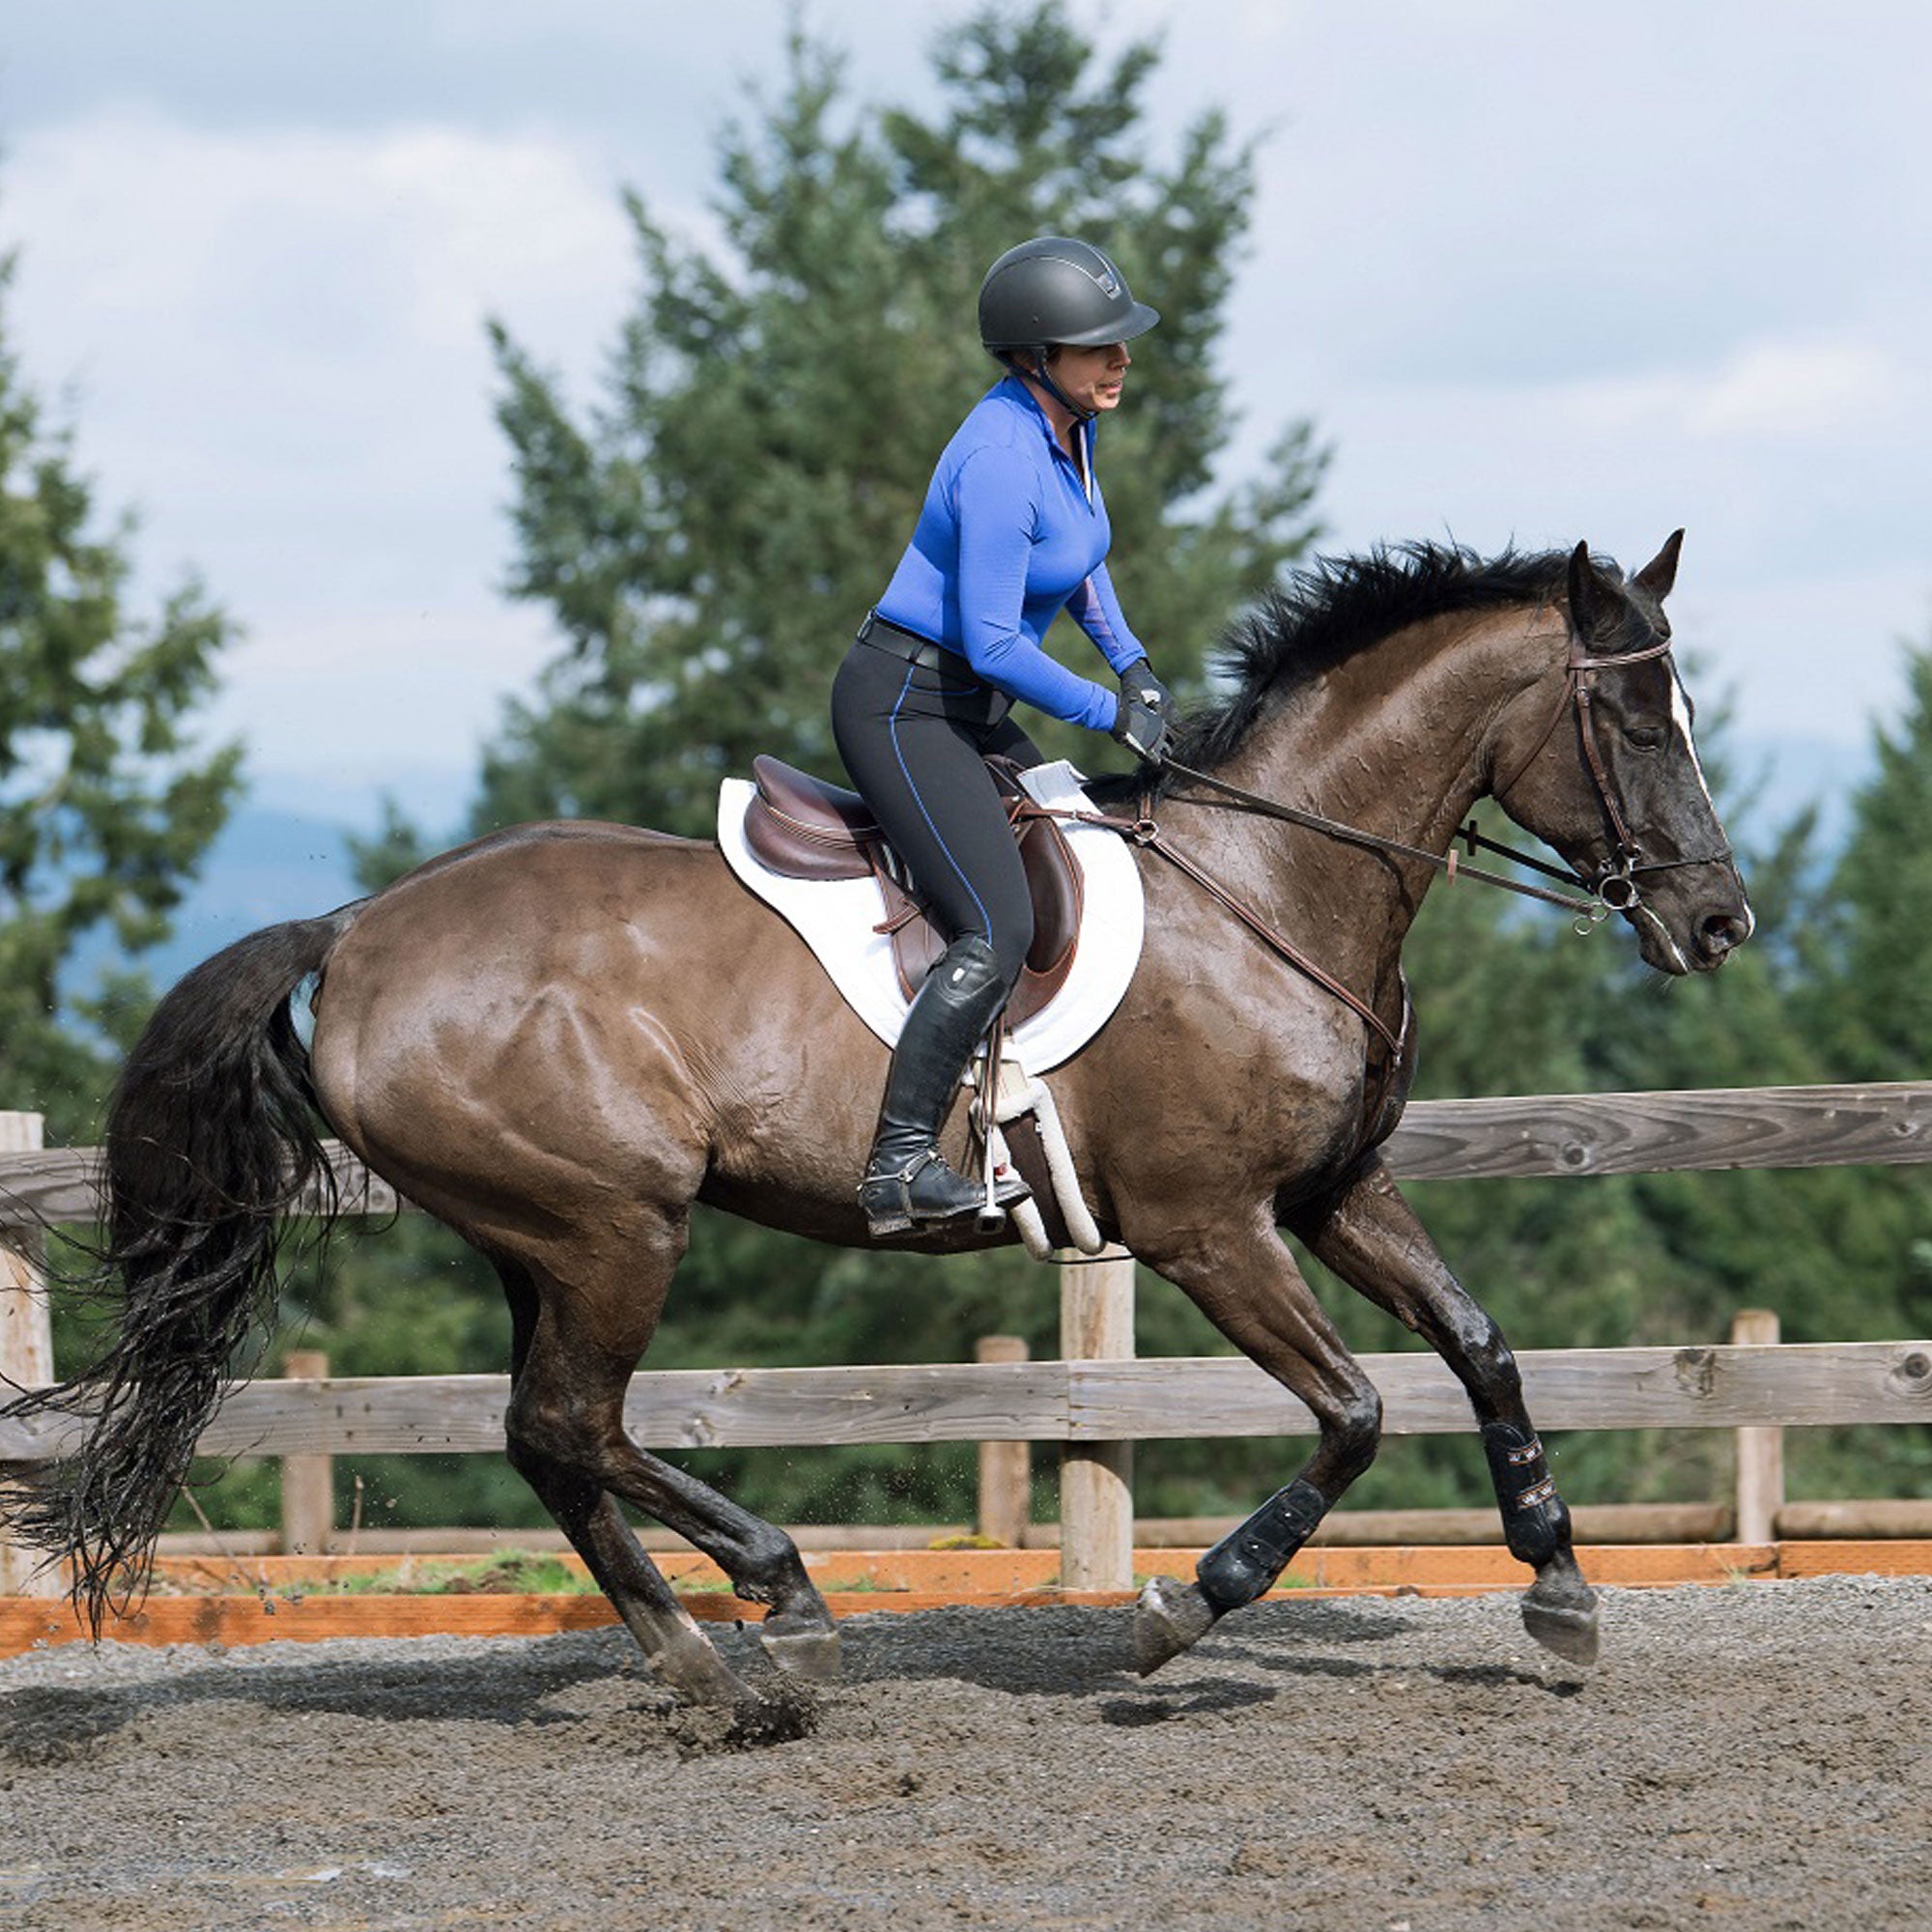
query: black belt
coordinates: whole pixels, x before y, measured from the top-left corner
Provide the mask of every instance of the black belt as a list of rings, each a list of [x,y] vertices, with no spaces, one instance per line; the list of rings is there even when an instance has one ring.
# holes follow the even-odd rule
[[[959,653],[887,620],[874,611],[869,611],[856,634],[857,640],[923,668],[952,670],[957,673],[970,671],[966,662]]]

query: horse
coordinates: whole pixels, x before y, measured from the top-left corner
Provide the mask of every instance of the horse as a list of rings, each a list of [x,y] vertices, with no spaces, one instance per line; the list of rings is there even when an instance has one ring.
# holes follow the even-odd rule
[[[280,1223],[329,1173],[326,1130],[494,1264],[513,1317],[506,1448],[674,1695],[756,1709],[760,1698],[683,1609],[619,1512],[626,1502],[704,1549],[765,1617],[756,1628],[773,1666],[810,1680],[837,1674],[837,1631],[789,1537],[632,1441],[621,1415],[629,1379],[652,1339],[698,1201],[822,1242],[867,1244],[856,1191],[887,1057],[789,926],[734,878],[714,844],[611,824],[563,821],[505,829],[435,858],[372,898],[249,935],[189,972],[161,1001],[124,1066],[105,1133],[103,1251],[123,1293],[119,1330],[92,1368],[8,1407],[85,1411],[80,1444],[14,1490],[15,1532],[74,1562],[73,1595],[92,1614],[147,1585],[155,1542],[239,1350],[272,1310]],[[1401,1115],[1415,1065],[1402,944],[1460,825],[1486,795],[1634,930],[1640,958],[1666,976],[1716,970],[1752,931],[1752,914],[1699,764],[1662,606],[1676,577],[1681,530],[1634,577],[1588,551],[1477,554],[1425,543],[1319,563],[1286,581],[1229,636],[1223,696],[1182,723],[1173,764],[1140,795],[1132,779],[1097,795],[1130,802],[1148,909],[1143,955],[1118,1010],[1054,1078],[1060,1119],[1099,1229],[1193,1299],[1220,1332],[1308,1406],[1320,1435],[1302,1467],[1183,1581],[1150,1582],[1132,1612],[1140,1668],[1153,1670],[1264,1591],[1378,1451],[1380,1401],[1306,1285],[1282,1231],[1436,1349],[1469,1394],[1511,1551],[1535,1572],[1520,1608],[1529,1634],[1566,1660],[1595,1660],[1598,1615],[1504,1336],[1436,1253],[1378,1151]],[[1014,1239],[971,1223],[901,1238],[930,1251]],[[292,1006],[307,987],[315,1018],[306,1049]]]

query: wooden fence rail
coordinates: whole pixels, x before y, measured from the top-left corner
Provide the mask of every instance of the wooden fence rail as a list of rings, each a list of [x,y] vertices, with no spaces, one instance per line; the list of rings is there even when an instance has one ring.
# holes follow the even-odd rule
[[[632,1381],[626,1424],[645,1446],[679,1449],[1025,1440],[1086,1444],[1169,1438],[1292,1436],[1315,1432],[1307,1408],[1244,1357],[1203,1357],[640,1372]],[[1927,1342],[1524,1351],[1518,1355],[1531,1410],[1542,1429],[1741,1428],[1932,1422],[1932,1340]],[[460,1454],[501,1451],[509,1382],[503,1375],[380,1378],[264,1379],[239,1385],[201,1441],[208,1454],[339,1455]],[[1390,1435],[1463,1433],[1473,1427],[1466,1394],[1434,1354],[1404,1352],[1359,1358],[1383,1397]],[[0,1461],[27,1462],[55,1456],[82,1434],[77,1422],[43,1417],[0,1422]]]
[[[642,1442],[665,1447],[1056,1440],[1071,1445],[1076,1481],[1062,1522],[1068,1561],[1097,1588],[1124,1571],[1132,1517],[1125,1446],[1136,1439],[1302,1435],[1314,1428],[1306,1409],[1249,1362],[1232,1357],[1131,1360],[1132,1264],[1119,1255],[1116,1265],[1062,1269],[1064,1360],[645,1373],[634,1378],[626,1418]],[[1932,1160],[1932,1081],[1861,1086],[1724,1090],[1424,1102],[1413,1105],[1387,1150],[1392,1170],[1406,1179],[1571,1177],[1615,1173],[1917,1163]],[[1763,1431],[1828,1424],[1932,1421],[1932,1341],[1856,1344],[1527,1351],[1520,1356],[1531,1408],[1546,1429],[1724,1428]],[[202,1442],[210,1453],[316,1456],[500,1451],[505,1377],[263,1380],[240,1386]],[[95,1217],[98,1150],[0,1152],[0,1249],[14,1231]],[[1366,1356],[1391,1434],[1460,1432],[1471,1426],[1465,1394],[1433,1353]],[[0,1424],[0,1464],[59,1454],[76,1425],[41,1418]],[[344,1211],[381,1216],[411,1208],[338,1148],[336,1168]]]
[[[1911,1165],[1932,1161],[1932,1081],[1862,1085],[1696,1090],[1420,1101],[1411,1104],[1385,1150],[1392,1172],[1406,1179],[1524,1178],[1849,1165]],[[0,1153],[0,1225],[91,1221],[95,1216],[99,1149]],[[331,1145],[344,1211],[379,1216],[413,1209],[337,1143]]]

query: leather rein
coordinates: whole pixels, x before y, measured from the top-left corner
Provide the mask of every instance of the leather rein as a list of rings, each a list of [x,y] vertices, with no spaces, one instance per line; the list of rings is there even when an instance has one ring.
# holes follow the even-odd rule
[[[1454,847],[1441,854],[1275,801],[1172,759],[1162,760],[1162,770],[1220,794],[1237,809],[1314,831],[1344,843],[1432,866],[1453,880],[1466,878],[1577,913],[1578,934],[1589,932],[1614,912],[1631,912],[1642,902],[1636,874],[1730,860],[1728,844],[1716,854],[1666,861],[1643,860],[1595,739],[1593,678],[1598,671],[1664,658],[1673,647],[1670,639],[1627,654],[1593,658],[1574,629],[1570,635],[1565,690],[1546,728],[1507,781],[1491,788],[1499,800],[1543,753],[1567,710],[1575,714],[1584,755],[1604,814],[1613,852],[1593,880],[1574,868],[1562,868],[1480,834],[1473,817],[1455,834],[1473,857],[1479,849],[1496,853],[1543,875],[1583,888],[1588,897],[1542,887],[1460,862]],[[1070,812],[1019,800],[1013,807],[1014,817],[1057,817],[1111,829],[1163,857],[1205,891],[1286,961],[1358,1015],[1396,1058],[1402,1041],[1364,999],[1328,974],[1171,840],[1153,818],[1153,793],[1146,789],[1135,820],[1099,812]]]

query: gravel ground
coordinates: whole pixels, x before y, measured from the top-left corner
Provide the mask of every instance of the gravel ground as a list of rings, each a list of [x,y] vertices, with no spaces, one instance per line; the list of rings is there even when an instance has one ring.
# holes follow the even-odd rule
[[[0,1664],[0,1929],[220,1932],[232,1927],[567,1927],[900,1932],[964,1927],[1442,1931],[1525,1927],[1925,1928],[1932,1915],[1932,1579],[1849,1578],[1606,1593],[1605,1662],[1585,1673],[1531,1646],[1508,1599],[1282,1602],[1243,1613],[1145,1684],[1127,1668],[1127,1612],[1070,1608],[870,1614],[844,1625],[846,1675],[786,1742],[752,1743],[669,1705],[619,1632],[539,1639],[366,1641],[234,1649],[58,1648]],[[726,1628],[722,1641],[749,1670],[750,1641]]]

